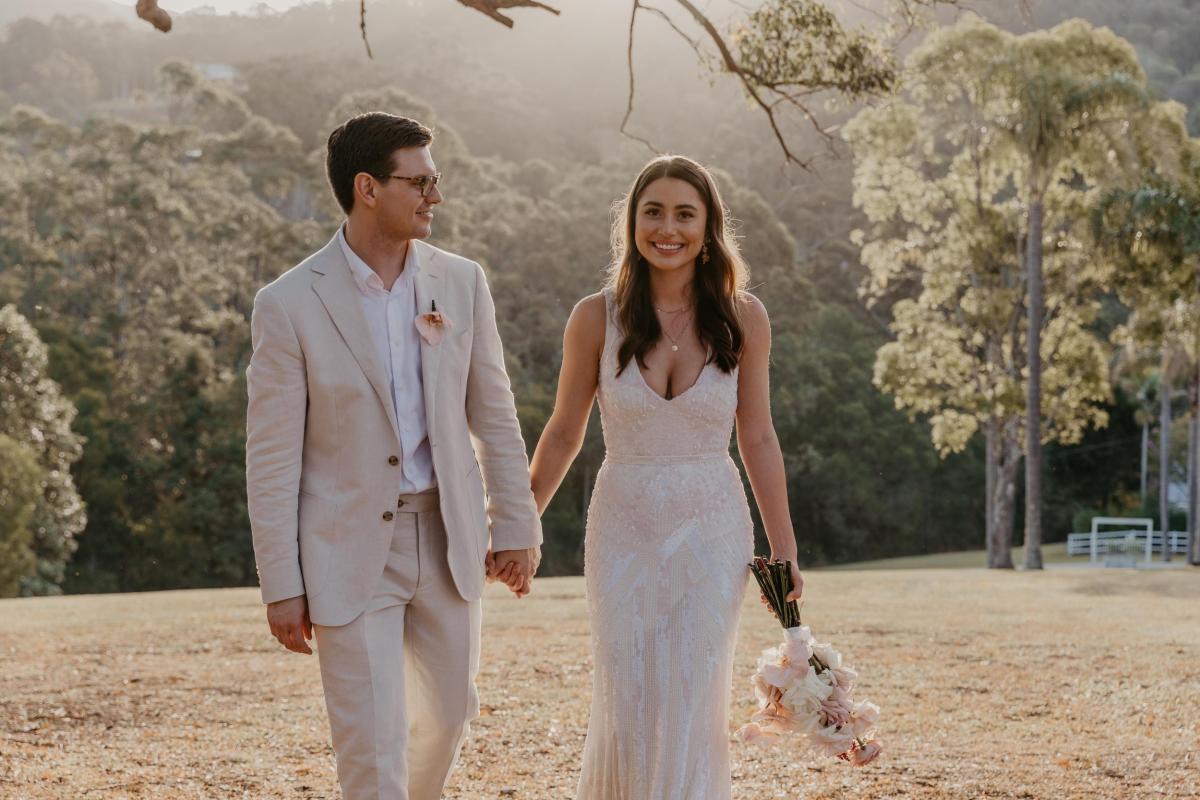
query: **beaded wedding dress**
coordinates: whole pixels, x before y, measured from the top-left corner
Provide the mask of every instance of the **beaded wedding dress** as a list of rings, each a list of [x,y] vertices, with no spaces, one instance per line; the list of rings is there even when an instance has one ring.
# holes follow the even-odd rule
[[[728,453],[737,404],[737,371],[729,374],[708,363],[693,386],[668,402],[649,387],[633,359],[617,377],[617,351],[622,340],[610,291],[605,291],[607,319],[598,390],[606,453],[590,503],[585,542],[585,571],[594,657],[593,699],[577,800],[730,800],[728,711],[734,643],[753,548],[752,521],[738,470]]]

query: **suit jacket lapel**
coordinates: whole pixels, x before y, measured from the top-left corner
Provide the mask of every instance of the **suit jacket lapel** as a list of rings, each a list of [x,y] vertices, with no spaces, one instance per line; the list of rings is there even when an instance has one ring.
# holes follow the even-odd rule
[[[398,442],[399,434],[394,405],[386,370],[381,362],[367,326],[358,290],[336,237],[319,253],[310,269],[319,276],[313,283],[313,289],[319,297],[357,362],[367,377],[383,405]]]
[[[436,251],[416,239],[411,244],[416,247],[419,266],[415,281],[417,308],[418,315],[430,312],[436,301],[439,312],[447,313],[444,283],[442,265]],[[436,346],[431,346],[422,338],[420,343],[422,379],[427,429],[432,433],[436,414],[437,381],[439,373],[442,348],[446,346],[446,341]],[[445,333],[452,336],[455,330],[451,328]],[[446,314],[452,325],[457,322]]]

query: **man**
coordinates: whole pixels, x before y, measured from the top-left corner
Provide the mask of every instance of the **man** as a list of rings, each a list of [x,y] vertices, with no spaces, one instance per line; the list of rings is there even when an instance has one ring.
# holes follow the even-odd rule
[[[257,293],[252,320],[253,355],[248,369],[247,468],[249,511],[261,587],[271,631],[289,651],[311,654],[307,641],[315,635],[340,782],[345,800],[432,800],[439,797],[478,706],[474,683],[478,663],[481,594],[486,574],[503,580],[519,597],[527,593],[540,556],[541,530],[529,485],[528,466],[486,280],[478,264],[428,245],[435,206],[443,200],[429,147],[433,133],[416,121],[379,112],[354,117],[332,132],[327,145],[327,176],[347,219],[330,243]]]

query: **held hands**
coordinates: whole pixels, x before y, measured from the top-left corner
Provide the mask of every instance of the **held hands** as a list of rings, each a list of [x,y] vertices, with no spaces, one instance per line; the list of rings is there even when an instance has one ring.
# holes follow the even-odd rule
[[[493,551],[489,550],[485,558],[485,569],[488,582],[498,581],[505,584],[518,599],[529,593],[532,581],[541,559],[540,546],[527,549]]]
[[[271,603],[267,607],[267,618],[272,633],[283,646],[294,652],[311,655],[312,651],[306,641],[312,639],[312,624],[309,618],[306,595],[299,596]]]

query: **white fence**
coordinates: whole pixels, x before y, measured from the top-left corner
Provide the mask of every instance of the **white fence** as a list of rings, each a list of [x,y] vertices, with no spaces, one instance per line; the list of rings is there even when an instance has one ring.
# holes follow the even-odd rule
[[[1119,518],[1097,517],[1092,520],[1092,532],[1068,534],[1067,555],[1089,555],[1092,562],[1098,561],[1103,555],[1107,563],[1119,561],[1133,562],[1140,553],[1149,562],[1155,553],[1162,553],[1164,541],[1163,532],[1153,531],[1154,520],[1147,518]],[[1169,531],[1167,537],[1167,543],[1172,554],[1187,554],[1187,532]],[[1123,529],[1100,531],[1101,526],[1123,526]]]

